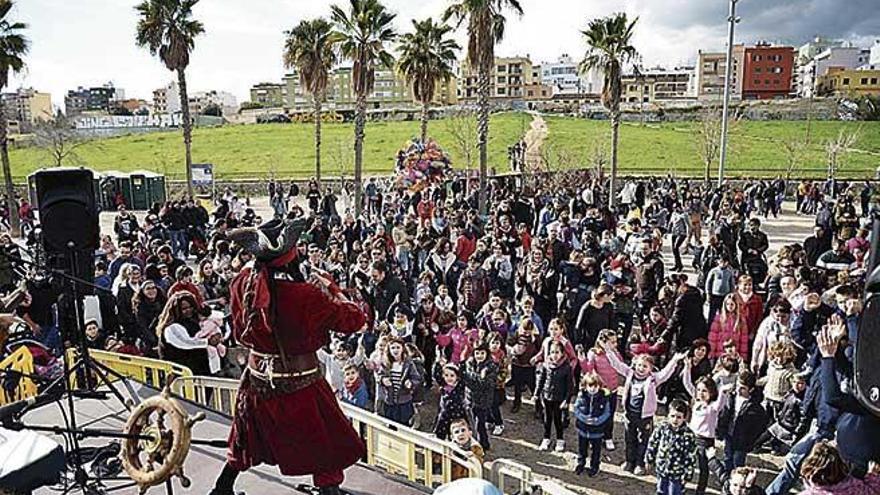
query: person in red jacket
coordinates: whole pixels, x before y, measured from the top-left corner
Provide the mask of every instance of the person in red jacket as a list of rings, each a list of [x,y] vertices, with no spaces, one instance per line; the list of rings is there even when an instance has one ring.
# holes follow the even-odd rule
[[[239,473],[259,464],[277,465],[282,474],[290,476],[312,475],[320,495],[339,495],[344,469],[356,463],[366,453],[361,439],[341,410],[333,393],[320,370],[316,350],[330,343],[330,331],[350,334],[362,328],[366,320],[362,309],[348,299],[329,277],[316,272],[306,281],[297,266],[295,242],[307,223],[301,220],[287,221],[273,220],[256,229],[250,228],[230,232],[228,237],[255,255],[255,262],[245,267],[231,283],[230,292],[234,336],[240,344],[250,349],[248,364],[240,384],[225,466],[210,495],[232,495],[234,482]]]
[[[738,277],[735,293],[736,301],[739,306],[740,313],[744,319],[749,336],[752,338],[756,335],[758,327],[763,320],[763,301],[760,295],[756,294],[753,290],[753,281],[751,276],[746,274],[742,274]]]

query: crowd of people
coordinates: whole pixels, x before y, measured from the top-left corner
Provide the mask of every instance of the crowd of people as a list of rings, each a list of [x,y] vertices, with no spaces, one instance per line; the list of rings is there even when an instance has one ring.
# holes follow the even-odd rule
[[[785,494],[799,485],[808,493],[880,493],[874,462],[880,461],[880,422],[853,398],[853,348],[857,343],[869,241],[868,214],[876,198],[873,184],[789,183],[782,179],[717,187],[673,177],[624,181],[614,209],[607,207],[606,183],[585,172],[490,180],[488,214],[479,214],[476,190],[457,177],[418,191],[398,190],[373,177],[365,184],[363,215],[356,217],[346,187],[335,192],[313,180],[303,189],[270,181],[268,189],[272,217],[310,219],[297,244],[299,269],[304,280],[315,274],[331,277],[368,315],[361,331],[334,339],[318,355],[327,380],[339,400],[370,410],[400,424],[428,430],[480,458],[505,431],[505,414],[532,415],[543,427],[536,449],[577,452],[576,474],[599,476],[603,451],[625,450],[623,469],[637,476],[656,475],[658,493],[683,494],[685,482],[696,481],[695,493],[703,494],[713,477],[727,494]],[[85,324],[89,346],[165,359],[191,368],[194,374],[239,377],[244,362],[227,325],[229,283],[251,258],[226,236],[234,227],[258,225],[264,218],[228,190],[215,200],[213,213],[191,199],[153,207],[142,220],[121,206],[96,256],[97,309]],[[28,336],[10,340],[32,346],[40,367],[50,374],[65,344],[52,309],[53,289],[32,279],[17,312],[28,324]],[[815,217],[815,230],[800,242],[785,243],[769,257],[771,233],[765,231],[760,217],[779,216],[786,198],[796,199],[796,213]],[[768,486],[759,488],[748,455],[763,452],[784,456],[783,468]],[[8,262],[0,263],[0,290],[12,291],[19,276]],[[568,447],[563,438],[573,419],[578,443]],[[15,249],[7,235],[0,238],[0,249]],[[622,420],[623,446],[614,442]],[[691,268],[683,265],[687,254],[693,254]],[[668,242],[672,256],[662,254]]]

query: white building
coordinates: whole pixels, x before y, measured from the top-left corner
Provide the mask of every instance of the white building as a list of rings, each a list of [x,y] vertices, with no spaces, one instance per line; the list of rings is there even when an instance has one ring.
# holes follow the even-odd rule
[[[176,81],[172,81],[166,86],[153,91],[153,114],[173,114],[182,111],[179,93],[179,89]]]
[[[870,53],[869,60],[868,64],[873,68],[880,68],[880,40],[875,40],[874,44],[870,49]]]
[[[553,95],[562,94],[597,94],[601,92],[603,83],[603,77],[601,71],[593,70],[586,74],[579,74],[578,65],[569,55],[564,54],[555,61],[542,62],[540,66],[541,72],[541,83],[553,88]]]
[[[799,64],[804,64],[811,60],[819,54],[829,48],[842,46],[843,42],[840,40],[832,40],[818,36],[798,48],[796,63]]]
[[[856,69],[869,63],[871,50],[849,46],[832,46],[822,51],[798,67],[797,82],[797,92],[800,97],[812,97],[815,93],[816,83],[820,77],[826,75],[830,68]]]
[[[228,92],[212,90],[210,91],[203,91],[194,93],[190,98],[190,109],[192,113],[201,113],[206,107],[215,105],[221,108],[224,115],[230,114],[238,112],[239,106],[237,99],[234,95]]]

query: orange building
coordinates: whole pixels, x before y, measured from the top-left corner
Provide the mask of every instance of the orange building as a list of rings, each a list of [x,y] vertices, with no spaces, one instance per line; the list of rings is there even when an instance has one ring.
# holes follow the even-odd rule
[[[745,47],[743,58],[742,99],[776,99],[792,97],[794,91],[793,78],[793,71],[795,59],[795,51],[793,47],[785,46],[774,46],[759,43],[756,47]]]

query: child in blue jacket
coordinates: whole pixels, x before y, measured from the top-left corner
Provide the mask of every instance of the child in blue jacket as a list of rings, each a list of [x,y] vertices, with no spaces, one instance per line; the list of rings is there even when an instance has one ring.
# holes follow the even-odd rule
[[[362,409],[366,409],[369,401],[369,394],[365,383],[361,377],[358,368],[352,363],[348,363],[343,370],[343,380],[344,386],[340,393],[340,401],[350,404]]]
[[[593,371],[584,375],[580,382],[580,392],[575,404],[574,413],[578,435],[578,459],[575,471],[579,476],[584,470],[588,450],[591,450],[589,470],[587,472],[588,476],[593,477],[598,473],[603,439],[605,430],[608,422],[613,420],[610,393],[601,387],[602,382],[599,376]]]

